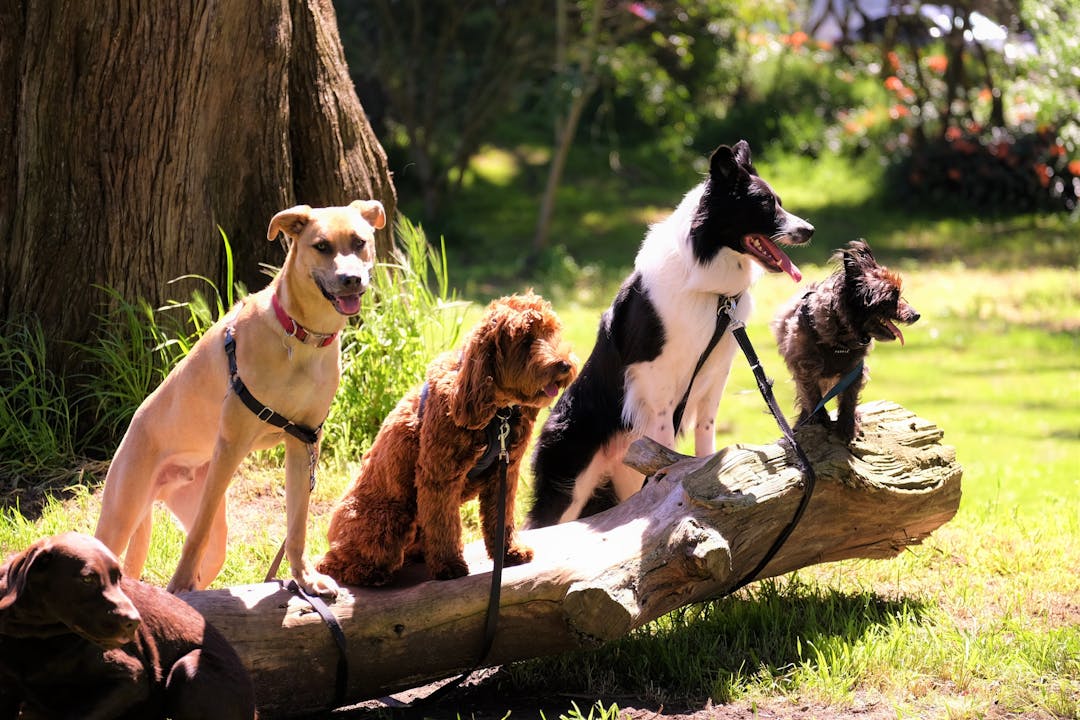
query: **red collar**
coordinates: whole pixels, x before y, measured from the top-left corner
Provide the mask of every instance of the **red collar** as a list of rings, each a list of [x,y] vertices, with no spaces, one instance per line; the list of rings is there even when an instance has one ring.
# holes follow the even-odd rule
[[[316,347],[325,347],[331,344],[337,336],[337,332],[327,335],[309,331],[294,320],[283,308],[275,292],[272,296],[272,304],[276,317],[288,336],[292,336],[298,339],[301,343],[305,343],[310,338]]]

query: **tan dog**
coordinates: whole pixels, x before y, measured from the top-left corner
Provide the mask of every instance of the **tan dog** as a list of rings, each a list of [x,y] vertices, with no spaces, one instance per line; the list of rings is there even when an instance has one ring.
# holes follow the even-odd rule
[[[150,544],[154,500],[162,500],[188,532],[177,569],[168,587],[172,593],[207,587],[224,565],[227,537],[225,492],[238,466],[251,451],[285,443],[287,529],[285,546],[293,577],[307,592],[335,596],[338,587],[332,579],[317,572],[305,556],[308,504],[321,427],[338,386],[340,374],[340,333],[350,316],[359,312],[374,260],[374,230],[385,225],[384,207],[378,201],[356,201],[348,206],[313,209],[303,204],[280,212],[270,222],[267,238],[271,241],[283,232],[291,241],[282,269],[266,288],[245,298],[227,317],[216,323],[138,409],[108,471],[96,536],[117,554],[124,553],[124,575],[139,578]],[[308,443],[265,421],[271,408],[278,416],[306,429],[316,441]],[[226,347],[227,329],[235,341],[236,374],[232,378]],[[241,397],[243,387],[266,409],[259,416]]]

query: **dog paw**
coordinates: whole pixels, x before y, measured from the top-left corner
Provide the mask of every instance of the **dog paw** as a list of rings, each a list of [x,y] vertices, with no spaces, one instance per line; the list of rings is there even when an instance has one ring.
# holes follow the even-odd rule
[[[310,568],[306,568],[302,573],[294,573],[294,578],[307,594],[312,595],[317,595],[328,598],[336,598],[339,592],[339,587],[335,580],[328,575],[317,572]]]
[[[515,545],[508,548],[504,556],[504,564],[508,566],[519,565],[527,563],[533,559],[534,555],[533,549],[529,547],[521,545]]]
[[[166,589],[168,593],[175,594],[197,590],[198,577],[183,573],[178,569],[168,584]]]
[[[469,567],[463,558],[457,558],[441,565],[437,567],[433,566],[430,568],[432,576],[437,580],[451,580],[469,575]]]

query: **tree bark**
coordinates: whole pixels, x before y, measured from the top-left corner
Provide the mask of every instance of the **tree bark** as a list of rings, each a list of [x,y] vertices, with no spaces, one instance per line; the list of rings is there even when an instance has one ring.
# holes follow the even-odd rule
[[[225,283],[225,254],[217,228],[222,227],[234,248],[237,275],[252,291],[266,284],[259,263],[281,264],[282,249],[265,241],[267,223],[275,212],[297,203],[338,204],[365,197],[379,198],[392,216],[397,203],[385,156],[364,116],[346,69],[331,0],[159,3],[24,0],[6,4],[0,15],[0,90],[6,101],[0,120],[0,319],[30,313],[40,318],[55,349],[71,350],[63,341],[85,341],[106,298],[97,285],[114,286],[125,299],[143,297],[156,305],[168,298],[186,299],[191,288],[167,283],[189,272]],[[384,251],[390,243],[389,229],[378,236]]]
[[[645,440],[633,445],[628,462],[651,475],[642,491],[612,510],[581,521],[524,533],[523,538],[535,548],[534,562],[504,570],[497,637],[485,666],[558,653],[612,640],[680,606],[723,596],[747,575],[788,522],[801,498],[801,476],[781,445],[732,446],[706,458],[685,458]],[[849,448],[816,427],[806,427],[797,434],[819,477],[803,519],[760,577],[776,576],[812,564],[850,558],[887,558],[922,540],[954,515],[959,504],[961,471],[952,448],[941,444],[942,430],[897,405],[883,402],[862,405],[864,435]],[[467,548],[472,574],[456,581],[403,583],[391,589],[348,588],[332,607],[348,639],[348,702],[354,702],[413,687],[467,670],[478,661],[490,580],[490,564],[478,542]],[[328,707],[333,694],[338,653],[327,629],[308,605],[273,583],[186,594],[184,598],[216,625],[232,642],[253,674],[263,718],[285,717]]]

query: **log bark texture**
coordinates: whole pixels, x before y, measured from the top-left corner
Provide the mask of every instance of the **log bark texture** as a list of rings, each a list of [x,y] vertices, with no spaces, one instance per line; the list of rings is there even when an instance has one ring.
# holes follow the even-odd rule
[[[680,606],[725,595],[754,567],[792,516],[801,497],[801,475],[781,445],[735,445],[706,458],[685,458],[643,439],[633,446],[626,462],[652,474],[641,492],[612,510],[577,522],[527,532],[523,537],[536,549],[534,562],[504,571],[497,637],[485,666],[568,651],[614,639]],[[962,472],[952,448],[941,444],[942,430],[897,405],[880,401],[861,406],[864,433],[849,447],[811,426],[797,433],[819,479],[803,519],[760,577],[777,576],[808,565],[849,558],[888,558],[921,541],[955,514],[960,501]],[[429,581],[387,589],[348,588],[332,607],[348,638],[348,701],[355,702],[410,688],[472,668],[480,651],[491,566],[478,543],[469,547],[472,575],[450,582]],[[231,640],[253,674],[263,718],[283,717],[324,708],[331,704],[338,653],[326,626],[307,604],[273,583],[191,593],[184,596]]]

